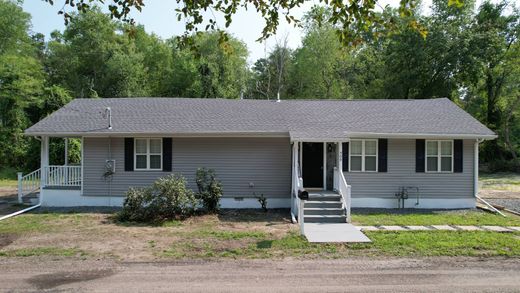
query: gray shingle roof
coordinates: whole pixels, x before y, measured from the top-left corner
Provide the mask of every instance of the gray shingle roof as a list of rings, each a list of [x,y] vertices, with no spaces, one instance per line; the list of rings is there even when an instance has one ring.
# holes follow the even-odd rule
[[[189,98],[114,98],[112,99],[76,99],[26,130],[27,135],[98,135],[151,134],[192,135],[215,134],[268,134],[289,135],[296,140],[304,139],[339,138],[369,134],[402,135],[459,136],[492,138],[494,133],[448,99],[402,100],[284,100],[280,102],[263,100],[187,99]],[[108,121],[102,114],[107,106],[112,109],[112,130],[107,129]]]

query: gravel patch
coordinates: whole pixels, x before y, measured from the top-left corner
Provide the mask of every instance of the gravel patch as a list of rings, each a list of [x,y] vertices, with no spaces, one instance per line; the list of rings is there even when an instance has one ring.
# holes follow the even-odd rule
[[[487,199],[485,200],[494,205],[499,205],[511,210],[518,212],[520,212],[520,199]]]

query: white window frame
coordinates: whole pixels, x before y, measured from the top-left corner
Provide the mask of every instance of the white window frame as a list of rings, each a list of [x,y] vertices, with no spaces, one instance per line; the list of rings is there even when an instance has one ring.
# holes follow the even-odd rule
[[[349,148],[349,167],[348,165],[349,172],[360,172],[377,173],[378,171],[378,156],[379,158],[378,149],[378,139],[350,139]],[[365,170],[365,157],[368,156],[372,157],[375,155],[366,155],[365,152],[365,143],[368,141],[374,141],[376,145],[376,155],[375,153],[376,166],[375,170]],[[351,142],[355,142],[353,141],[360,141],[363,143],[362,144],[361,164],[362,164],[361,170],[352,170],[351,168],[352,158],[351,149],[352,151]],[[353,156],[361,156],[357,154]]]
[[[163,169],[163,143],[162,138],[156,138],[153,137],[149,138],[134,138],[134,171],[162,171]],[[152,140],[158,140],[160,141],[161,151],[160,153],[151,153],[150,150],[150,141]],[[160,167],[158,168],[150,168],[150,156],[152,155],[160,155]],[[137,168],[137,156],[140,155],[146,155],[146,168]],[[139,140],[145,140],[146,142],[146,153],[137,153],[137,141]]]
[[[454,171],[454,140],[426,140],[425,143],[425,172],[428,173],[453,173]],[[428,157],[436,157],[433,155],[428,155],[428,142],[435,142],[437,145],[437,170],[435,171],[429,171],[428,168]],[[443,155],[441,153],[441,143],[444,142],[450,142],[451,144],[451,156]],[[443,157],[451,157],[451,170],[449,171],[442,171],[442,165],[441,167]]]

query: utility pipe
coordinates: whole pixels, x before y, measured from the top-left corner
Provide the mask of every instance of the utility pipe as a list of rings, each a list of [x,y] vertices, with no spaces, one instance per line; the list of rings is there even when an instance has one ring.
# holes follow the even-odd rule
[[[37,205],[29,207],[25,209],[12,213],[11,214],[0,217],[0,221],[3,220],[13,217],[18,215],[32,210],[37,208],[41,206],[41,203],[38,203]]]

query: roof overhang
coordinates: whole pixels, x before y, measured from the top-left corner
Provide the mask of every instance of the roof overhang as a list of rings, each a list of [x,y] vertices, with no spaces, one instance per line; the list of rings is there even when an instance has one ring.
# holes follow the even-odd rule
[[[302,132],[215,132],[193,133],[171,133],[161,132],[153,133],[147,132],[145,133],[133,132],[44,132],[30,132],[23,135],[38,137],[44,136],[53,137],[146,137],[237,137],[290,137],[290,142],[298,142],[302,141],[309,142],[347,142],[353,138],[384,138],[407,139],[469,139],[492,140],[497,138],[497,135],[460,134],[407,133],[380,133],[358,132],[345,132],[329,134],[315,135],[309,134]]]
[[[355,132],[351,132],[348,134],[350,138],[390,138],[413,139],[475,139],[492,140],[497,138],[498,136],[494,134],[467,134],[429,133],[377,133]]]
[[[215,132],[193,133],[185,133],[147,132],[108,132],[34,132],[32,133],[24,133],[24,135],[29,136],[42,137],[40,136],[57,137],[289,137],[289,132]]]

